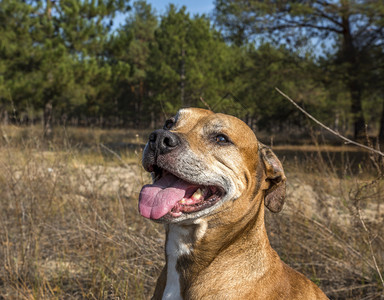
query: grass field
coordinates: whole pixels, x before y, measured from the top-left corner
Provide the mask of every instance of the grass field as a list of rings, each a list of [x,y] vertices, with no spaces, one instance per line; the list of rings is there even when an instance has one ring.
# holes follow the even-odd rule
[[[145,142],[148,132],[138,131],[87,129],[56,129],[55,138],[49,142],[41,140],[39,128],[1,127],[0,135],[0,299],[148,299],[153,291],[155,281],[164,262],[163,254],[164,234],[162,227],[139,216],[137,209],[137,197],[142,185],[150,181],[150,177],[140,167],[141,156],[140,147]],[[377,159],[362,161],[363,166],[359,172],[337,172],[332,164],[324,163],[323,158],[303,161],[284,160],[288,181],[288,193],[285,207],[281,213],[274,215],[267,212],[266,221],[271,243],[284,261],[310,278],[324,290],[331,299],[383,299],[384,290],[382,278],[384,269],[384,180],[380,172],[384,172],[381,162]]]

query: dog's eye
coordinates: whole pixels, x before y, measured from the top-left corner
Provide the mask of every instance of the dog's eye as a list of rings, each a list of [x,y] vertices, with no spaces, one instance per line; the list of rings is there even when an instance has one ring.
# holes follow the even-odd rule
[[[229,137],[224,136],[226,135],[220,134],[215,137],[215,142],[219,144],[226,144],[230,142],[228,138]]]
[[[171,118],[167,120],[166,121],[163,128],[165,130],[170,130],[173,126],[175,123],[175,122],[174,118]]]

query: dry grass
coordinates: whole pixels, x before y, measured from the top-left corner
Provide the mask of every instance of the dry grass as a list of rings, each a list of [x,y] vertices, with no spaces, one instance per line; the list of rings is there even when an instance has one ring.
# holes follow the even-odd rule
[[[0,298],[9,299],[119,299],[147,299],[159,270],[163,256],[163,234],[158,226],[141,218],[137,213],[137,192],[143,183],[150,179],[142,170],[138,163],[140,159],[138,155],[122,155],[130,158],[123,163],[101,152],[83,153],[76,148],[63,148],[46,151],[56,145],[45,146],[35,135],[27,138],[8,138],[0,148],[0,167],[2,171],[0,175],[0,244],[0,294]]]
[[[143,219],[137,212],[137,194],[143,184],[149,181],[148,175],[144,173],[139,164],[141,157],[139,147],[127,148],[125,144],[142,144],[146,138],[146,133],[120,130],[106,131],[95,129],[63,130],[48,144],[41,141],[38,129],[18,128],[1,128],[2,138],[0,146],[0,287],[0,299],[148,299],[153,290],[155,280],[163,263],[163,251],[164,237],[162,227]],[[384,210],[382,206],[384,191],[384,180],[370,174],[336,176],[332,167],[317,166],[312,160],[303,165],[285,163],[289,180],[287,204],[282,213],[275,215],[267,214],[267,225],[272,244],[285,262],[304,273],[323,288],[332,299],[382,299],[383,287],[377,269],[384,271]],[[119,160],[116,155],[100,147],[100,143],[112,145],[123,159]]]
[[[278,215],[267,213],[266,222],[272,244],[284,261],[310,278],[321,287],[331,299],[383,299],[384,283],[382,279],[384,271],[384,177],[372,173],[375,168],[374,164],[370,167],[366,165],[364,169],[372,171],[354,175],[350,173],[350,169],[346,167],[345,172],[339,172],[334,164],[324,161],[320,153],[318,158],[312,158],[305,163],[286,165],[288,181],[288,193],[284,210]],[[370,164],[366,160],[361,163]]]

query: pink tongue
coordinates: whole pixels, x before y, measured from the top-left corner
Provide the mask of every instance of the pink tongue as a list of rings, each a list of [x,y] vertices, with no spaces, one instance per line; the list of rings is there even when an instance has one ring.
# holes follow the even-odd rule
[[[139,210],[142,216],[153,219],[159,219],[170,211],[176,204],[179,201],[184,197],[187,189],[194,186],[171,174],[168,174],[157,181],[153,184],[143,186],[139,198]]]

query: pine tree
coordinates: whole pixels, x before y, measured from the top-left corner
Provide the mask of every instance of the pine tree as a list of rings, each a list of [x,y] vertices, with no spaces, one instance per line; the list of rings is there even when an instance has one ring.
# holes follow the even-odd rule
[[[45,134],[50,136],[52,120],[54,116],[53,112],[57,110],[56,115],[70,115],[75,112],[79,115],[81,111],[88,115],[88,111],[80,109],[85,105],[92,110],[94,115],[100,112],[109,88],[105,84],[111,77],[111,69],[105,60],[105,50],[112,24],[109,22],[117,11],[123,12],[129,8],[126,1],[79,1],[75,0],[59,1],[33,1],[27,2],[16,0],[5,0],[0,4],[1,32],[5,38],[1,39],[2,46],[0,51],[4,71],[1,75],[2,91],[7,90],[1,97],[2,101],[12,99],[14,106],[20,110],[28,106],[33,107],[36,111],[43,110]]]
[[[351,104],[351,111],[354,128],[354,137],[360,137],[364,135],[365,125],[362,103],[366,85],[366,79],[376,67],[375,62],[370,59],[371,52],[383,47],[384,30],[383,23],[383,5],[380,1],[358,0],[348,1],[344,0],[334,1],[269,1],[215,0],[216,20],[235,43],[240,44],[252,36],[260,36],[278,44],[284,43],[294,48],[306,45],[312,40],[328,41],[323,51],[327,54],[327,70],[333,70],[332,76],[337,80],[341,79],[350,94]]]
[[[157,17],[151,6],[144,1],[138,1],[133,4],[134,10],[127,18],[122,26],[118,30],[116,35],[111,39],[109,56],[113,64],[117,64],[119,69],[122,70],[123,66],[127,66],[124,74],[119,72],[120,75],[115,77],[116,90],[118,93],[117,97],[119,112],[125,124],[133,125],[137,127],[143,126],[143,121],[147,122],[149,118],[146,112],[152,109],[149,97],[150,93],[147,74],[150,67],[148,63],[150,52],[150,46],[154,41],[154,33],[158,24]]]
[[[38,98],[40,94],[40,90],[38,89],[39,79],[35,72],[44,56],[40,47],[34,46],[36,32],[40,26],[39,20],[35,17],[38,13],[39,7],[33,7],[21,1],[5,0],[0,2],[0,107],[1,115],[6,118],[10,113],[13,118],[24,118],[24,112],[19,108],[23,107],[34,108],[34,100]]]
[[[172,114],[181,107],[204,105],[200,101],[200,96],[208,103],[217,103],[225,93],[226,88],[224,78],[230,67],[226,61],[230,56],[231,50],[229,46],[225,44],[219,33],[212,28],[209,19],[204,16],[196,16],[191,18],[184,7],[178,10],[174,5],[170,5],[166,14],[161,18],[161,22],[155,34],[156,42],[153,46],[150,58],[150,64],[152,68],[150,74],[151,87],[154,93],[154,98],[166,113]]]

